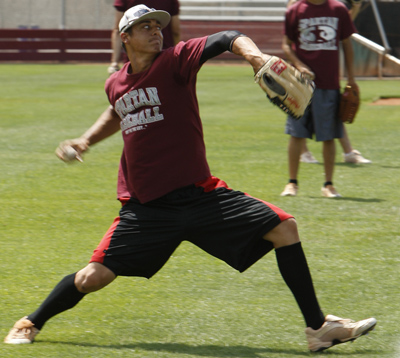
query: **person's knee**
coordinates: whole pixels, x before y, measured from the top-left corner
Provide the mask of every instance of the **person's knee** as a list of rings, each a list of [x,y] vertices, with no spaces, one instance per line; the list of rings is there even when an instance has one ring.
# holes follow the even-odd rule
[[[89,293],[94,292],[101,289],[106,286],[113,281],[116,277],[113,272],[104,266],[96,263],[92,263],[87,266],[83,269],[78,272],[75,277],[75,285],[78,291],[85,293]]]
[[[291,243],[295,243],[299,241],[299,236],[298,232],[297,223],[295,219],[294,218],[290,218],[286,220],[284,220],[279,226],[278,224],[278,229],[281,235],[282,236]]]
[[[298,233],[296,220],[294,218],[290,218],[285,220],[264,236],[264,239],[269,241],[273,243],[274,248],[277,248],[294,244],[300,241],[299,235]]]

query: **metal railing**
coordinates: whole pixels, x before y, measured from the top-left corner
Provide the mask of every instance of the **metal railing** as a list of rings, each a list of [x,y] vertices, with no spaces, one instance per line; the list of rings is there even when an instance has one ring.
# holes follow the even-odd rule
[[[217,1],[213,0],[180,0],[181,10],[180,17],[182,20],[221,21],[283,21],[286,8],[286,0],[249,0],[245,1],[241,0],[221,0]]]

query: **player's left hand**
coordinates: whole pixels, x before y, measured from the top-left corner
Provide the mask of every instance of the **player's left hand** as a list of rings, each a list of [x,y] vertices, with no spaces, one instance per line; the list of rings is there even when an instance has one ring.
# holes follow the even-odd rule
[[[360,91],[358,86],[356,82],[354,81],[348,81],[347,84],[347,86],[351,87],[354,91],[356,91],[359,96]]]
[[[345,123],[353,123],[356,115],[358,111],[360,102],[359,93],[359,89],[357,85],[353,86],[348,83],[345,88],[341,96],[339,106],[339,110],[338,115],[340,120]]]
[[[273,55],[259,70],[255,76],[255,82],[258,83],[272,103],[276,105],[281,109],[295,118],[301,118],[311,101],[315,86],[313,82],[308,76],[304,76],[300,71],[280,58]],[[313,74],[310,70],[310,76]]]

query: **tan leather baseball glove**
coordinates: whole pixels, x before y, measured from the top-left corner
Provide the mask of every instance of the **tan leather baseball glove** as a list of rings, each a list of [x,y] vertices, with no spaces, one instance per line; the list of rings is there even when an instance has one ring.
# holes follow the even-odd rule
[[[272,56],[260,69],[255,76],[255,83],[258,83],[272,103],[276,105],[285,112],[296,118],[301,118],[311,101],[315,86],[312,80],[305,77],[294,67],[278,57]]]

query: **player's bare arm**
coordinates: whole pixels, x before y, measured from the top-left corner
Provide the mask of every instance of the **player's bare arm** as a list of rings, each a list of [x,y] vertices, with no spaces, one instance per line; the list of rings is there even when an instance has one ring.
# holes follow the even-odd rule
[[[256,45],[249,37],[245,36],[238,36],[234,41],[232,45],[232,53],[241,56],[252,65],[255,74],[271,57],[271,56],[267,54],[262,53]]]
[[[83,153],[87,151],[91,145],[93,145],[114,134],[120,129],[120,119],[118,115],[110,105],[100,116],[96,121],[80,138],[72,139],[61,142],[56,150],[56,154],[62,161],[70,161],[75,159],[79,161],[82,161],[81,157]],[[75,156],[71,154],[71,148],[77,152]]]
[[[315,75],[311,69],[298,58],[292,47],[292,43],[294,43],[285,35],[283,36],[282,45],[282,49],[284,52],[288,61],[292,63],[294,67],[296,67],[301,73],[307,77],[312,80],[314,80],[315,76]]]
[[[350,85],[358,90],[358,87],[355,80],[353,63],[354,55],[353,49],[350,37],[342,41],[342,45],[344,54],[345,67],[346,65],[348,84]]]

